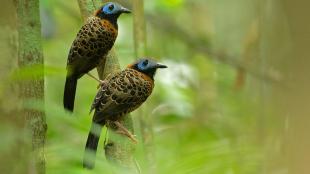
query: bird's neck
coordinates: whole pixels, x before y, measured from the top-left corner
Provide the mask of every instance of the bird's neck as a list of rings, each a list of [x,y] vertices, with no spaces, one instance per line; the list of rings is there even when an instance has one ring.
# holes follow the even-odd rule
[[[154,76],[156,72],[156,69],[151,69],[143,71],[139,70],[136,66],[129,66],[131,67],[127,67],[133,69],[141,73],[145,76],[149,78],[145,78],[148,80],[154,81]]]
[[[142,73],[146,75],[153,81],[154,81],[154,77],[156,70],[151,71],[150,69],[149,71],[141,72]]]
[[[101,24],[107,31],[111,33],[115,36],[117,36],[118,32],[117,28],[117,24],[115,28],[115,24],[114,26],[113,23],[112,24],[109,20],[105,19],[101,19]]]
[[[147,81],[149,81],[153,83],[154,83],[154,76],[155,72],[154,74],[149,74],[144,72],[138,71],[142,74],[142,78]]]
[[[102,20],[106,20],[110,22],[117,31],[118,27],[117,20],[120,15],[120,13],[114,14],[106,14],[101,12],[101,9],[98,10],[94,12],[94,16],[95,16],[101,19]]]
[[[117,18],[116,18],[112,16],[107,16],[101,20],[106,20],[107,21],[112,25],[114,29],[118,30]]]

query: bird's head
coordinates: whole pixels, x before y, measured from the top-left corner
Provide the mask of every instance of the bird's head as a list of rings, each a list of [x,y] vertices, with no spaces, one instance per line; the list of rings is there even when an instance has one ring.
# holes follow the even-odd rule
[[[153,79],[153,78],[155,74],[157,69],[160,68],[167,68],[167,66],[156,62],[156,61],[153,60],[148,58],[144,58],[140,59],[136,62],[132,64],[129,65],[128,68],[131,68],[143,73],[147,75]]]
[[[116,22],[118,17],[123,13],[130,13],[132,12],[128,9],[124,7],[117,3],[113,2],[106,2],[101,8],[95,12],[95,16],[96,16],[102,19],[106,19],[112,22]]]

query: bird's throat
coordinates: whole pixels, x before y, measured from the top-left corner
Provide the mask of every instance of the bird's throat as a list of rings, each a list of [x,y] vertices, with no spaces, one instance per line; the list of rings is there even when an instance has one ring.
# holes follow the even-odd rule
[[[116,37],[118,33],[117,26],[117,24],[113,24],[110,20],[105,19],[101,19],[101,23],[104,28],[110,33]]]

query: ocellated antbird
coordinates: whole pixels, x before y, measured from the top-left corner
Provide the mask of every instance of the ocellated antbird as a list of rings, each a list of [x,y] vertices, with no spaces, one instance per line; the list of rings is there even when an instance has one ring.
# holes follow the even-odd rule
[[[93,16],[89,17],[78,33],[75,39],[72,44],[68,57],[67,64],[67,73],[64,91],[63,104],[66,109],[72,112],[74,108],[74,104],[77,82],[77,80],[94,68],[103,60],[113,46],[118,34],[118,29],[117,20],[119,16],[123,13],[130,13],[130,10],[127,9],[116,3],[110,2],[104,5],[98,10],[95,12]]]
[[[104,81],[101,86],[95,98],[91,107],[91,111],[95,110],[90,131],[87,140],[85,148],[85,153],[84,157],[83,166],[90,169],[94,167],[94,159],[89,159],[89,155],[86,153],[96,153],[97,148],[101,130],[102,127],[109,122],[113,122],[119,129],[121,131],[117,133],[119,133],[127,136],[134,141],[135,140],[132,134],[124,127],[123,127],[119,121],[122,117],[138,108],[141,104],[142,105],[151,94],[154,86],[154,76],[158,68],[167,68],[167,66],[160,64],[155,61],[145,58],[147,59],[141,59],[136,62],[132,64],[128,65],[126,69],[113,75],[108,76]]]

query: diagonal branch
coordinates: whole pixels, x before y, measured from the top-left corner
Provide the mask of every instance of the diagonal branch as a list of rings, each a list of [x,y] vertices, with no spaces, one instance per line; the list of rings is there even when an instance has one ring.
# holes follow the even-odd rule
[[[210,58],[214,60],[231,66],[242,71],[244,71],[260,80],[263,80],[268,82],[277,83],[281,82],[283,78],[279,72],[275,70],[271,70],[263,72],[255,67],[251,66],[240,61],[234,56],[227,55],[226,53],[220,52],[216,52],[210,49],[210,47],[207,41],[196,36],[188,32],[182,28],[173,20],[166,15],[165,18],[151,14],[147,14],[147,18],[150,24],[154,26],[162,32],[168,35],[173,36],[181,40],[185,43],[191,48],[206,55]]]

